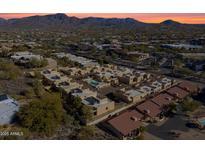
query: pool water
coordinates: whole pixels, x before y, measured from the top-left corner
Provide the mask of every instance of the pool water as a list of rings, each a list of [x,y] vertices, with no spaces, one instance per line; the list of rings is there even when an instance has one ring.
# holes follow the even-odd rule
[[[90,83],[91,85],[95,86],[99,85],[99,82],[95,81],[96,80],[91,80]]]
[[[205,118],[201,119],[199,121],[204,127],[205,125]]]
[[[95,80],[91,80],[93,79],[87,81],[91,86],[96,88],[99,84],[99,82]]]

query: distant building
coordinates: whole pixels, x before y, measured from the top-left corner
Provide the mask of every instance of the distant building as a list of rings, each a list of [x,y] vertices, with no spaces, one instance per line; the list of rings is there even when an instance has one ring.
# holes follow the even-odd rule
[[[128,58],[131,57],[131,58],[134,57],[138,58],[138,61],[141,61],[149,58],[150,57],[149,53],[144,53],[136,51],[131,51],[133,52],[126,52],[125,54]]]
[[[3,94],[1,95],[0,96],[0,125],[8,124],[12,123],[16,112],[19,110],[19,106],[18,102],[8,96],[4,94]]]
[[[198,39],[194,39],[190,41],[190,44],[195,45],[205,45],[205,38],[200,38]]]
[[[190,64],[190,68],[196,71],[204,71],[205,69],[205,60],[200,61],[193,62]]]
[[[29,63],[32,59],[42,60],[44,58],[42,56],[34,54],[30,52],[18,52],[14,53],[11,57],[11,59],[16,63],[21,64],[25,64]]]
[[[59,58],[61,58],[65,57],[74,62],[78,63],[80,66],[85,67],[94,67],[99,65],[98,63],[93,60],[88,59],[83,57],[73,55],[73,54],[68,53],[64,53],[60,52],[62,53],[54,53],[55,56]]]
[[[183,44],[164,44],[160,46],[164,48],[175,49],[173,48],[182,49],[191,50],[200,49],[203,47],[198,45]]]

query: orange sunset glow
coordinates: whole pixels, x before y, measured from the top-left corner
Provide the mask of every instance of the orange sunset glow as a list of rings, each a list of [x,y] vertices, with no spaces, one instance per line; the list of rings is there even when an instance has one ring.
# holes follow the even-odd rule
[[[174,20],[183,23],[201,24],[205,24],[205,13],[164,13],[69,13],[66,15],[72,16],[79,17],[77,18],[94,17],[113,18],[133,18],[140,21],[150,23],[158,23],[168,19]],[[31,16],[36,15],[45,15],[47,14],[37,13],[29,13],[11,14],[5,14],[1,13],[0,16],[2,18],[8,19],[13,18],[19,18]]]

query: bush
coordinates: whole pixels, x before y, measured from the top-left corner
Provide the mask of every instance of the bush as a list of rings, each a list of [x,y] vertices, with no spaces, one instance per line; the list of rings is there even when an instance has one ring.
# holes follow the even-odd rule
[[[37,97],[39,97],[43,96],[44,92],[43,84],[37,79],[35,80],[34,80],[33,84],[32,84],[34,92],[35,93]]]
[[[95,128],[92,126],[85,126],[83,127],[79,130],[79,131],[77,135],[77,139],[84,140],[92,139],[94,137],[95,133]]]
[[[70,95],[67,99],[65,105],[64,103],[64,107],[68,114],[72,115],[76,119],[80,121],[85,122],[91,120],[93,115],[91,109],[87,106],[85,106],[82,102],[82,100],[78,97],[72,98]]]
[[[35,132],[42,133],[48,136],[52,135],[62,122],[63,114],[63,110],[61,102],[60,96],[56,94],[46,94],[42,99],[36,100],[32,102],[28,105],[21,107],[19,113],[16,115],[18,116],[20,125],[24,128],[26,128],[30,130]]]
[[[189,97],[187,98],[183,101],[181,105],[183,110],[184,111],[188,111],[192,112],[196,110],[200,105],[201,104],[197,101],[192,99],[192,98]]]
[[[25,96],[27,98],[32,98],[34,95],[34,93],[32,89],[24,89],[26,90],[22,90],[20,93],[20,95]]]
[[[70,61],[67,57],[63,57],[63,58],[58,59],[57,63],[59,63],[57,64],[63,67],[70,66],[74,66],[74,62]]]
[[[37,68],[43,67],[47,66],[48,62],[46,59],[44,59],[40,60],[36,58],[32,58],[28,65],[30,66],[28,67]]]
[[[4,60],[0,60],[0,79],[9,80],[14,80],[18,78],[21,74],[21,70],[11,62],[9,61]]]

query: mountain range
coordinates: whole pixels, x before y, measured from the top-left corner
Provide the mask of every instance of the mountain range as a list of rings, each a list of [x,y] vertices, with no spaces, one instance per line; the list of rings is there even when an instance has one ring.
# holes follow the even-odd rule
[[[185,24],[181,23],[171,20],[167,20],[157,24],[140,22],[140,21],[130,18],[101,18],[91,17],[85,18],[79,19],[81,18],[67,16],[66,14],[49,14],[51,15],[39,16],[33,16],[15,19],[11,19],[5,20],[7,19],[0,18],[0,29],[31,29],[36,28],[40,29],[45,28],[58,28],[89,27],[116,27],[133,28],[154,26],[161,27],[172,27],[176,28],[187,27],[196,27],[205,28],[205,24]]]

